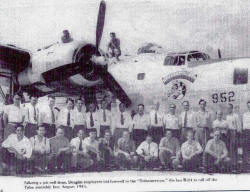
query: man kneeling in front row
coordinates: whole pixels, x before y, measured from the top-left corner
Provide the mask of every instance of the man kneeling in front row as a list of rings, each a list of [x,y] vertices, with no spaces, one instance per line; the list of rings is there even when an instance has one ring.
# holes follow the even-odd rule
[[[214,133],[214,138],[208,141],[208,142],[205,149],[204,165],[206,171],[209,172],[220,172],[229,171],[230,163],[230,159],[228,156],[228,151],[225,144],[220,138],[220,130],[215,130]]]

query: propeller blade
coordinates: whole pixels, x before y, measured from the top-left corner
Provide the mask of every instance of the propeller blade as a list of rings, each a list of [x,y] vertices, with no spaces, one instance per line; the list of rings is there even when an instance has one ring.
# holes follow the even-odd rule
[[[100,3],[98,15],[97,21],[96,32],[96,48],[97,52],[98,52],[101,39],[103,31],[105,19],[106,5],[105,1],[102,0]]]

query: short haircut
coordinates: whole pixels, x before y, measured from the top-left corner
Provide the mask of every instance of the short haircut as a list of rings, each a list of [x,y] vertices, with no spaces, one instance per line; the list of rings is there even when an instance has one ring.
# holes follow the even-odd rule
[[[90,128],[89,133],[97,133],[97,130],[95,129],[91,129]]]
[[[78,101],[82,101],[83,102],[82,98],[80,97],[75,100],[76,104]]]
[[[138,107],[143,106],[141,107],[145,108],[144,105],[145,104],[140,103],[142,104],[138,104]]]
[[[24,126],[20,124],[18,124],[17,126],[16,124],[15,131],[17,128],[21,128],[22,131],[24,131]]]
[[[111,132],[108,128],[106,131],[105,129],[105,135],[107,133],[111,134]]]
[[[194,131],[192,129],[188,129],[186,133],[186,135],[191,134],[192,134],[193,137],[194,135]]]
[[[49,100],[50,98],[55,100],[55,96],[53,96],[49,95],[48,98]]]
[[[199,100],[199,105],[203,102],[205,102],[205,105],[207,103],[206,100],[202,99]]]
[[[114,32],[110,32],[110,35],[116,35],[116,33]]]
[[[63,130],[63,132],[65,132],[63,126],[59,125],[61,126],[58,126],[56,131],[60,130],[59,129]]]
[[[152,135],[148,134],[148,136],[147,134],[145,138],[150,137],[152,140]]]
[[[44,129],[46,128],[42,125],[41,125],[37,127],[37,131],[39,128],[44,128]]]
[[[16,95],[17,96],[22,98],[22,94],[19,92],[17,92],[13,95],[13,99]]]
[[[190,102],[186,100],[182,102],[182,105],[184,105],[184,103],[190,104],[188,103]]]
[[[248,100],[247,103],[248,105],[250,102],[250,100]]]
[[[74,105],[74,100],[71,98],[67,98],[66,101],[67,104],[70,100]]]
[[[176,105],[173,103],[172,102],[169,106],[170,108],[174,108],[172,107],[176,108]]]
[[[30,95],[29,97],[30,101],[32,98],[38,98],[38,96],[36,95]]]

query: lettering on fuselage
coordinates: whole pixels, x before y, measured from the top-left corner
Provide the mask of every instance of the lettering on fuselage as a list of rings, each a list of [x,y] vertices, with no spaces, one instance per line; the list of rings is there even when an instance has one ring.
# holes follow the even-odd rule
[[[193,75],[193,74],[187,71],[181,71],[173,73],[172,73],[161,79],[166,87],[166,94],[165,94],[168,99],[180,100],[184,98],[187,92],[188,86],[187,87],[188,82],[189,82],[193,83],[195,80],[197,76],[198,75]]]

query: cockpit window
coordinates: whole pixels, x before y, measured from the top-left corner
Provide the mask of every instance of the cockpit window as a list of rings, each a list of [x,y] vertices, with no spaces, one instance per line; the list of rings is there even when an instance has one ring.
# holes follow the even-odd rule
[[[184,65],[185,63],[185,56],[167,56],[164,61],[164,65],[170,65],[175,66]]]
[[[198,61],[203,61],[207,60],[207,56],[202,54],[203,53],[195,53],[193,54],[189,54],[187,60],[187,61],[191,62]]]

